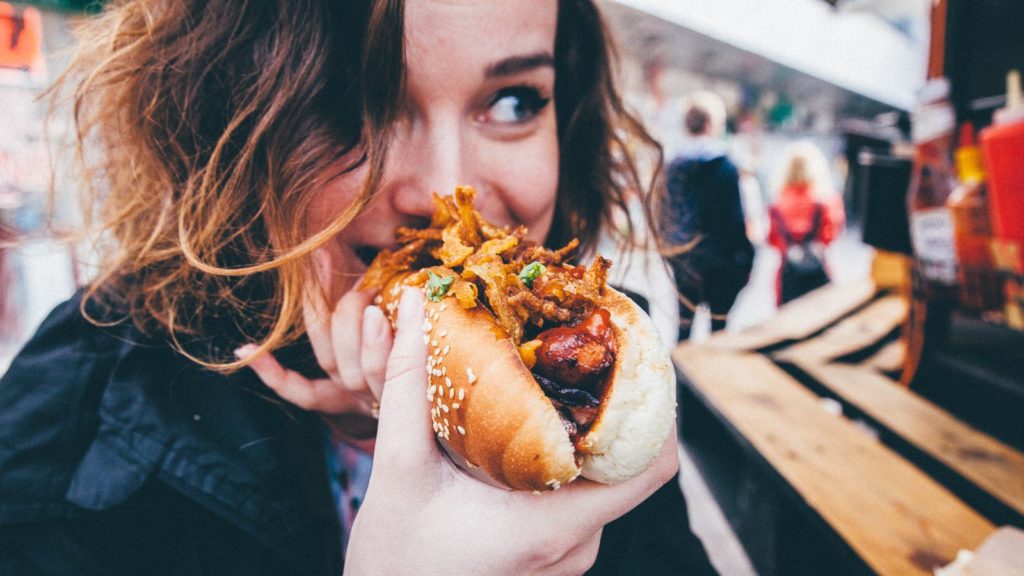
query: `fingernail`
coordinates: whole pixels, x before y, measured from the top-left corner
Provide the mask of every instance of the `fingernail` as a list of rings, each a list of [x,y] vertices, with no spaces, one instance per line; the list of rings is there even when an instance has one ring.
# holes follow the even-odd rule
[[[249,358],[258,350],[258,346],[254,344],[245,344],[234,351],[235,356],[240,360],[245,360]]]
[[[363,341],[366,343],[374,343],[379,341],[384,337],[385,320],[383,313],[377,306],[371,305],[364,309],[363,318]]]

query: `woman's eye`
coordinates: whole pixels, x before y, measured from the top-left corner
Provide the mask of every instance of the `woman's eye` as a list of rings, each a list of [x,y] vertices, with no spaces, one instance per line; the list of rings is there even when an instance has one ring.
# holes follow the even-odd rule
[[[525,86],[519,86],[502,89],[493,97],[485,116],[486,121],[502,124],[518,124],[526,122],[533,118],[550,102],[550,98],[542,96],[538,89]]]

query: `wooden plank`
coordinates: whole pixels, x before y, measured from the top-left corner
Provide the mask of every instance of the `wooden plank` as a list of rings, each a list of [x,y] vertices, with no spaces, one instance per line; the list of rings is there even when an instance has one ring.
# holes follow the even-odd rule
[[[676,348],[672,357],[699,395],[730,423],[872,569],[881,574],[931,574],[934,567],[949,564],[960,549],[975,549],[994,529],[993,525],[909,462],[855,428],[853,424],[820,408],[818,397],[792,379],[763,356],[723,351],[685,344]]]
[[[876,292],[874,284],[869,280],[859,282],[839,284],[830,284],[782,306],[770,321],[737,332],[721,331],[712,336],[704,345],[725,350],[744,351],[753,351],[787,341],[803,339],[825,328],[850,312],[870,301]]]
[[[843,320],[816,337],[801,341],[774,354],[777,359],[789,361],[814,361],[821,363],[859,351],[875,344],[891,333],[903,323],[907,315],[908,303],[904,296],[891,295],[880,298],[855,314]]]
[[[889,373],[896,373],[900,371],[904,364],[906,349],[906,344],[901,339],[887,344],[870,357],[861,362],[860,366],[865,369],[872,369],[880,372]]]
[[[801,369],[851,404],[895,433],[924,451],[1018,512],[1024,514],[1024,454],[973,428],[932,403],[881,374],[847,365],[835,364],[829,365],[797,364]]]

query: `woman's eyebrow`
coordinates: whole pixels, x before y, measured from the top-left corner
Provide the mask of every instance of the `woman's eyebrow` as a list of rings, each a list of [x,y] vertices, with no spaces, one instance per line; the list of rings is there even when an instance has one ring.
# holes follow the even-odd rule
[[[531,54],[512,56],[501,60],[489,65],[485,71],[485,78],[489,79],[497,77],[512,75],[521,72],[543,67],[554,67],[554,60],[552,55],[546,51]]]

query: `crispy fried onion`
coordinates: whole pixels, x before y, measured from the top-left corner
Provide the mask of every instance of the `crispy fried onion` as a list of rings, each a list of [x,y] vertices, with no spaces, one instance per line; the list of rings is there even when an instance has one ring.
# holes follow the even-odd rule
[[[527,323],[542,328],[546,322],[575,323],[593,312],[594,303],[603,292],[610,262],[598,256],[589,268],[567,264],[580,243],[575,239],[561,249],[552,250],[525,240],[526,228],[498,227],[486,222],[474,208],[475,189],[461,185],[452,196],[433,195],[436,207],[429,227],[422,229],[402,227],[396,229],[396,248],[379,253],[364,276],[361,288],[379,290],[395,275],[409,271],[420,271],[407,277],[405,284],[422,286],[428,283],[427,267],[433,269],[436,275],[457,277],[444,294],[455,298],[462,307],[469,308],[481,303],[494,313],[499,324],[517,344],[521,343]],[[519,274],[531,263],[543,265],[543,273],[525,281]]]

